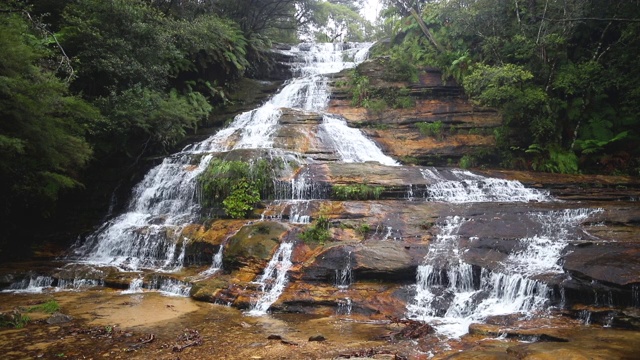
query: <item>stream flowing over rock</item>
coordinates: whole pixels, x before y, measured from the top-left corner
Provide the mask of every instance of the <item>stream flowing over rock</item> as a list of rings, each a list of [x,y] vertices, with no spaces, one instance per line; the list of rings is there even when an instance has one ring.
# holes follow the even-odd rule
[[[451,82],[444,83],[440,73],[430,69],[414,84],[383,81],[384,60],[366,60],[369,43],[306,44],[278,49],[294,76],[258,108],[237,115],[231,123],[215,134],[164,159],[135,186],[125,211],[108,219],[94,233],[79,241],[64,261],[25,272],[2,269],[0,283],[8,293],[116,288],[123,294],[138,294],[151,291],[236,307],[257,318],[280,313],[297,313],[389,323],[389,317],[429,323],[435,331],[434,339],[459,339],[468,333],[490,337],[505,336],[552,341],[584,336],[535,332],[532,324],[563,316],[587,323],[639,330],[640,296],[640,181],[634,178],[550,174],[446,167],[447,159],[455,160],[496,145],[491,130],[500,124],[500,116],[492,110],[478,108],[466,101],[459,86]],[[208,211],[198,179],[215,160],[252,162],[265,158],[274,167],[270,187],[248,219],[228,219]],[[408,89],[415,107],[377,112],[350,105],[348,91],[342,86],[348,70],[358,65],[376,87]],[[419,134],[415,123],[438,121],[458,129],[445,140]],[[327,232],[323,239],[304,236],[312,229]],[[408,157],[430,166],[406,165]]]

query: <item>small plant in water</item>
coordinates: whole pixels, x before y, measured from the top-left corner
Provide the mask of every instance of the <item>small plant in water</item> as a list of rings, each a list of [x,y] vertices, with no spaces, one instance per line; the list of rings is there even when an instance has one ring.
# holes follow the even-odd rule
[[[0,313],[0,327],[12,327],[18,329],[23,328],[30,321],[30,317],[21,313],[17,310],[13,310],[12,312],[8,313]]]
[[[299,238],[308,244],[317,243],[321,245],[324,245],[326,241],[330,239],[331,235],[329,231],[329,219],[324,216],[320,216],[313,225],[308,228],[299,235]]]
[[[58,311],[60,308],[59,303],[55,300],[52,299],[42,304],[37,305],[29,308],[27,311],[30,312],[43,312],[51,314]]]

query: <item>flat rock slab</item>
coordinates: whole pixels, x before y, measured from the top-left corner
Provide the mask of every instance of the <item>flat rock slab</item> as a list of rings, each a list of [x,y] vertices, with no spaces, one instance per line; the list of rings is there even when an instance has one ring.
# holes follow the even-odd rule
[[[568,253],[565,257],[564,269],[569,272],[593,279],[623,286],[634,283],[640,283],[640,244],[636,243],[616,243],[612,242],[602,243],[599,242],[577,246],[571,246]]]

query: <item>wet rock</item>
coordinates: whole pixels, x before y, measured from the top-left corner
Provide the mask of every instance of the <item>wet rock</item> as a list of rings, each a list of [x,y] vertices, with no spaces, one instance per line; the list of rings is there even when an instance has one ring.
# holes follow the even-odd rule
[[[400,88],[414,105],[403,109],[388,103],[384,111],[372,111],[366,108],[352,106],[347,86],[334,87],[328,111],[343,116],[353,126],[363,126],[374,125],[376,130],[367,130],[368,135],[374,138],[387,153],[398,158],[411,158],[421,164],[444,165],[453,160],[457,162],[465,154],[476,155],[480,151],[491,152],[494,144],[493,128],[499,126],[501,121],[499,114],[495,110],[476,107],[465,98],[461,87],[451,80],[444,83],[440,72],[434,69],[427,69],[421,76],[418,82],[410,84],[406,82],[390,80],[386,73],[388,58],[377,58],[358,65],[359,74],[369,77],[370,91],[376,99],[397,98]],[[438,121],[444,124],[442,133],[438,137],[421,135],[416,123],[432,123]],[[335,77],[335,81],[345,81],[344,72]]]
[[[228,284],[226,280],[219,278],[211,278],[194,283],[191,289],[190,296],[196,300],[208,302],[215,302],[218,298],[219,292],[227,288]]]
[[[223,260],[225,269],[232,269],[257,263],[266,263],[281,240],[288,230],[287,224],[272,222],[261,222],[243,227],[239,232],[229,239],[227,247],[225,248]]]
[[[68,315],[63,314],[59,312],[56,312],[53,314],[46,320],[47,324],[54,325],[66,323],[71,321],[72,317]]]
[[[326,338],[322,335],[318,334],[318,335],[311,336],[308,341],[311,342],[321,342],[326,341]]]
[[[564,258],[564,269],[577,276],[605,282],[618,285],[626,285],[640,282],[640,243],[628,243],[598,242],[579,246],[572,246],[568,249],[568,253]]]
[[[312,124],[318,125],[323,121],[323,117],[320,113],[286,108],[281,109],[281,116],[279,122],[280,124],[287,125]]]
[[[359,246],[354,249],[353,256],[355,260],[353,271],[358,279],[369,279],[371,278],[385,280],[405,280],[414,281],[417,267],[423,262],[424,257],[429,250],[425,247],[407,248],[404,243],[389,241],[373,241],[367,242],[366,246]]]
[[[351,245],[337,245],[326,249],[316,256],[315,257],[314,262],[304,268],[301,276],[304,281],[321,281],[331,283],[335,283],[336,277],[336,272],[344,269],[348,267],[352,268],[354,264],[354,258],[351,254],[355,247]]]

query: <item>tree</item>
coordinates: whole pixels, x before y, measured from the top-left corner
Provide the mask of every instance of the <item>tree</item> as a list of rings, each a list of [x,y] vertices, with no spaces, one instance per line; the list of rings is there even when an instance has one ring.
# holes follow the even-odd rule
[[[51,53],[46,46],[51,39],[43,38],[23,16],[23,12],[0,13],[0,31],[3,35],[0,39],[0,46],[3,50],[0,54],[0,148],[0,220],[4,235],[20,227],[22,218],[47,216],[52,213],[56,201],[62,192],[82,185],[78,180],[80,172],[92,156],[92,149],[85,136],[101,118],[99,112],[87,102],[70,94],[67,84],[55,77],[55,68],[49,68]],[[0,239],[4,243],[8,239]]]
[[[393,59],[419,67],[428,65],[443,69],[444,79],[453,78],[464,85],[472,100],[480,104],[497,108],[504,117],[503,127],[498,131],[501,152],[505,160],[514,159],[513,165],[525,163],[537,169],[574,172],[581,170],[602,169],[593,165],[605,162],[629,169],[640,166],[632,160],[638,152],[633,145],[638,140],[638,87],[640,72],[630,56],[640,50],[640,4],[621,0],[606,2],[591,0],[549,0],[541,1],[463,0],[433,1],[388,0],[387,16],[405,17],[396,24],[394,44],[390,52]],[[412,12],[419,13],[419,20]]]
[[[318,41],[324,42],[347,41],[363,41],[371,31],[371,24],[357,12],[357,7],[352,4],[350,6],[346,4],[324,1],[318,2],[313,15],[313,19],[306,31],[314,33],[314,38]],[[343,3],[351,3],[349,2],[343,1]]]

